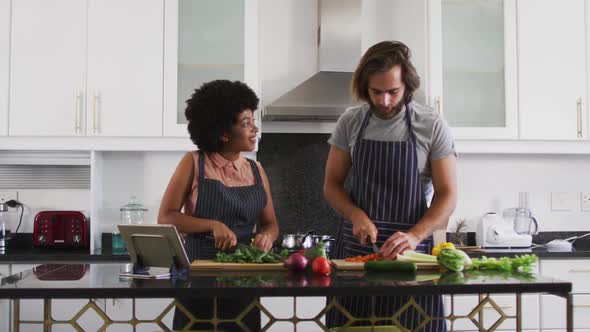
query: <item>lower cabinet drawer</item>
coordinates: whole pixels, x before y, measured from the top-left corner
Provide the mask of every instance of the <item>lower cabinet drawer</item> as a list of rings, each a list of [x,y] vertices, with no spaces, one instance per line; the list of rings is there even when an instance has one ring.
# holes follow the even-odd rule
[[[553,260],[543,259],[540,264],[541,268],[541,274],[544,276],[572,282],[572,293],[590,293],[590,283],[587,282],[590,280],[590,260],[586,259]]]
[[[543,330],[548,329],[566,329],[566,316],[565,299],[550,295],[541,295],[541,326]],[[590,329],[590,295],[574,295],[573,300],[573,306],[574,328],[577,332],[580,329]]]
[[[522,295],[522,306],[521,310],[522,316],[522,328],[526,330],[532,330],[539,329],[539,294]],[[456,295],[454,298],[454,316],[468,316],[477,305],[479,300],[477,295]],[[492,295],[491,298],[504,313],[506,315],[512,316],[516,314],[516,295]],[[497,321],[502,317],[491,303],[486,303],[483,310],[483,324],[484,328],[488,329]],[[455,320],[453,327],[455,331],[475,331],[479,329],[468,317]],[[507,318],[498,326],[497,330],[508,330],[512,331],[516,330],[516,320],[513,318]],[[444,296],[445,314],[449,315],[451,311],[451,296]],[[474,319],[479,320],[479,315],[475,314]],[[449,320],[446,325],[451,328]]]

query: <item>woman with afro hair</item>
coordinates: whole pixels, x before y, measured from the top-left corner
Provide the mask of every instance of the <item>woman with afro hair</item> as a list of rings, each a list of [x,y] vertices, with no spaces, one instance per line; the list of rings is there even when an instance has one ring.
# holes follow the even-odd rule
[[[188,133],[199,150],[186,153],[178,165],[170,180],[162,200],[157,223],[175,225],[178,230],[186,235],[185,246],[190,260],[214,258],[217,252],[232,250],[238,244],[253,245],[265,251],[270,251],[279,232],[267,177],[260,163],[243,157],[240,153],[254,150],[257,140],[258,129],[255,123],[254,114],[259,101],[256,95],[246,84],[237,81],[217,80],[203,84],[188,100],[185,115],[188,121]],[[228,299],[217,299],[218,319],[234,319],[253,299],[241,297]],[[179,301],[198,319],[213,318],[213,299],[183,298]],[[190,319],[177,307],[174,319],[174,330],[188,328],[192,330],[214,328],[209,324],[194,324],[189,328]],[[242,321],[254,332],[260,329],[260,310],[251,310]],[[218,329],[229,331],[243,331],[237,324],[219,324]]]

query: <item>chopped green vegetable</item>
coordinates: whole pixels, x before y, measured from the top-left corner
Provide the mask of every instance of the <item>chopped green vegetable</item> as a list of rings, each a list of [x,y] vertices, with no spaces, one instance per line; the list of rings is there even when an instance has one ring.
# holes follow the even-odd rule
[[[423,263],[437,263],[437,257],[435,256],[419,253],[411,250],[407,250],[402,254],[404,255],[399,255],[397,256],[397,260],[406,262]]]
[[[530,272],[532,269],[532,265],[538,261],[537,256],[532,254],[529,254],[512,257],[490,258],[483,256],[480,258],[476,258],[472,259],[472,264],[469,268],[473,269],[498,270],[507,271],[511,271]]]
[[[230,263],[275,263],[282,262],[288,254],[288,250],[286,253],[276,254],[272,252],[266,252],[252,245],[249,246],[239,245],[236,250],[232,253],[218,252],[214,260],[217,262]]]
[[[412,273],[416,272],[417,268],[416,263],[396,261],[384,260],[380,261],[369,261],[365,262],[364,266],[365,270],[369,271],[390,272],[408,272]]]
[[[327,258],[327,256],[325,248],[325,243],[320,241],[313,247],[305,250],[304,252],[304,256],[311,262],[316,258],[318,257],[322,257]]]
[[[449,270],[459,272],[464,270],[465,264],[465,259],[463,254],[454,249],[442,249],[437,257],[438,262],[443,266]]]

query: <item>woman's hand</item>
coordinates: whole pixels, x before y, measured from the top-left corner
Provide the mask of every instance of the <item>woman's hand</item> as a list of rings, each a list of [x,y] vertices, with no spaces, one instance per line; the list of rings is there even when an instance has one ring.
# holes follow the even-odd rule
[[[367,238],[369,238],[370,242],[374,244],[377,240],[378,231],[375,224],[363,213],[358,216],[351,217],[351,221],[353,224],[353,236],[358,240],[361,245],[367,245]]]
[[[406,250],[415,250],[417,246],[420,242],[420,240],[417,236],[410,232],[396,232],[390,237],[385,241],[381,248],[381,252],[385,258],[390,260],[395,259],[398,254],[402,254]]]
[[[274,240],[270,234],[262,232],[262,233],[257,234],[254,239],[253,244],[256,247],[266,252],[268,252],[272,247]]]
[[[218,221],[213,224],[212,229],[212,234],[215,240],[215,247],[222,250],[227,250],[237,245],[237,240],[236,236],[233,231],[232,231],[223,223]]]

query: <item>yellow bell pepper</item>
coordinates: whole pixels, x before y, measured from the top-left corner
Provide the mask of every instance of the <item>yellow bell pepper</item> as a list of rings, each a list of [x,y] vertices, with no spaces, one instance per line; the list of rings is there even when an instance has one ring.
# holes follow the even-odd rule
[[[437,245],[433,247],[432,252],[431,254],[434,256],[438,256],[441,250],[446,249],[455,249],[455,247],[453,243],[449,242],[442,242],[444,243],[437,244]]]

